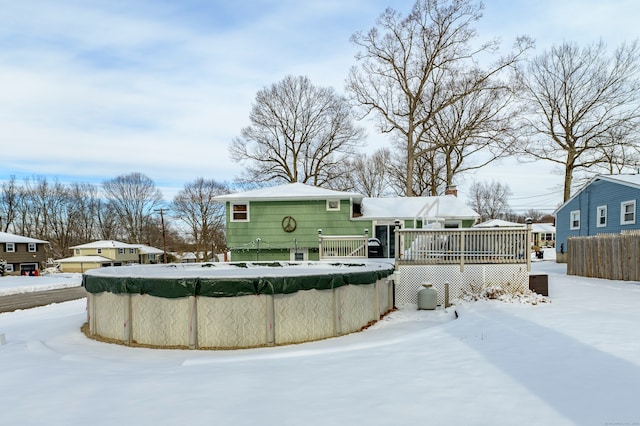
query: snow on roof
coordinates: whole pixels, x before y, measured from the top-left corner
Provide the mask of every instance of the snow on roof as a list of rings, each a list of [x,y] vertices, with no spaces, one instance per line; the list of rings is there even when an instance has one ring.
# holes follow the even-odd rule
[[[113,262],[113,259],[109,259],[101,256],[93,255],[87,255],[85,256],[74,256],[66,258],[60,259],[55,260],[55,263],[96,263],[109,262]]]
[[[283,185],[258,189],[249,191],[232,194],[227,194],[214,197],[214,200],[222,202],[231,201],[253,201],[276,200],[292,200],[290,199],[303,200],[332,199],[362,199],[363,195],[353,192],[349,192],[337,191],[313,186],[300,183],[293,183]]]
[[[603,180],[620,184],[638,189],[640,189],[640,174],[612,174],[608,175],[602,174],[598,174],[592,178],[569,198],[569,199],[561,204],[553,213],[554,215],[556,214],[594,182],[598,180]]]
[[[28,237],[21,236],[9,233],[4,232],[0,232],[0,242],[7,243],[48,243],[48,241],[41,240]]]
[[[132,244],[133,247],[138,248],[139,252],[143,254],[162,254],[165,252],[162,250],[154,247],[141,244]]]
[[[140,246],[138,245],[130,244],[113,240],[99,240],[101,241],[96,241],[80,245],[70,247],[70,249],[80,249],[101,248],[136,248]]]
[[[555,233],[556,231],[555,226],[551,223],[533,223],[532,226],[532,232],[543,233]]]
[[[439,218],[470,219],[474,219],[479,216],[476,212],[455,196],[451,195],[446,195],[442,196],[416,197],[367,198],[364,198],[362,202],[362,215],[359,219],[365,220],[382,219],[410,219],[423,217],[428,208],[432,207],[428,212],[428,217]]]
[[[477,228],[486,228],[507,227],[524,227],[526,224],[512,222],[504,220],[498,219],[491,219],[484,222],[477,224],[472,227]]]
[[[617,175],[600,175],[596,176],[596,179],[600,178],[605,180],[614,181],[632,186],[640,187],[640,174],[619,174]]]
[[[525,227],[525,224],[512,222],[499,219],[491,219],[484,222],[477,224],[472,227],[477,228],[488,228],[511,227]],[[555,226],[551,223],[532,223],[532,232],[543,233],[555,233]]]

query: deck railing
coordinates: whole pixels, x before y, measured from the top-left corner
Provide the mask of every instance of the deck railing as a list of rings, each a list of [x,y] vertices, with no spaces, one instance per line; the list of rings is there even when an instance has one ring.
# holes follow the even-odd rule
[[[334,259],[347,259],[351,258],[364,259],[368,258],[368,240],[367,236],[324,236],[319,233],[319,256],[320,260]]]
[[[396,264],[418,264],[422,265],[443,264],[459,264],[462,270],[465,264],[526,264],[529,269],[530,255],[530,228],[494,228],[490,229],[468,228],[458,228],[456,229],[396,229],[396,246],[401,249],[396,251]]]

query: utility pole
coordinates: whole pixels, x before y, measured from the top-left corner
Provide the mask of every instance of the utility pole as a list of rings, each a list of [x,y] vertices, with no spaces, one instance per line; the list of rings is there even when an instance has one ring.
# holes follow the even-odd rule
[[[166,264],[167,262],[166,241],[166,237],[164,219],[163,213],[165,209],[161,208],[156,210],[154,210],[159,212],[161,217],[162,235],[163,245],[163,263]]]

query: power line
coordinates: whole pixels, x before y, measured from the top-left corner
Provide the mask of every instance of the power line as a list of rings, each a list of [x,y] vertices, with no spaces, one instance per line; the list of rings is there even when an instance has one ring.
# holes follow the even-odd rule
[[[558,192],[554,192],[550,193],[536,195],[517,197],[509,197],[509,199],[516,200],[524,200],[528,199],[544,197],[549,196],[556,196],[560,195],[560,194],[559,190]]]

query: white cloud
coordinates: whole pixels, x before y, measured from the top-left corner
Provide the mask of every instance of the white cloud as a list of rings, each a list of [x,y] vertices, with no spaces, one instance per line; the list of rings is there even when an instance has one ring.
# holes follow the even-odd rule
[[[99,181],[135,171],[143,172],[168,188],[178,188],[199,176],[227,181],[239,174],[240,166],[228,159],[227,145],[248,123],[248,115],[256,92],[288,75],[307,75],[315,85],[332,86],[340,93],[357,48],[348,41],[353,32],[369,30],[388,5],[407,14],[412,4],[405,1],[264,1],[242,2],[104,1],[100,2],[27,0],[5,4],[0,19],[0,134],[4,180],[13,174],[20,176],[38,174]],[[517,33],[529,33],[538,40],[575,35],[579,41],[599,32],[609,37],[614,29],[625,36],[634,34],[638,7],[633,1],[600,2],[595,0],[562,2],[540,1],[488,1],[484,17],[479,25],[481,35],[499,35],[509,44]],[[365,123],[369,131],[369,145],[380,146],[387,140],[375,132],[371,123]]]

